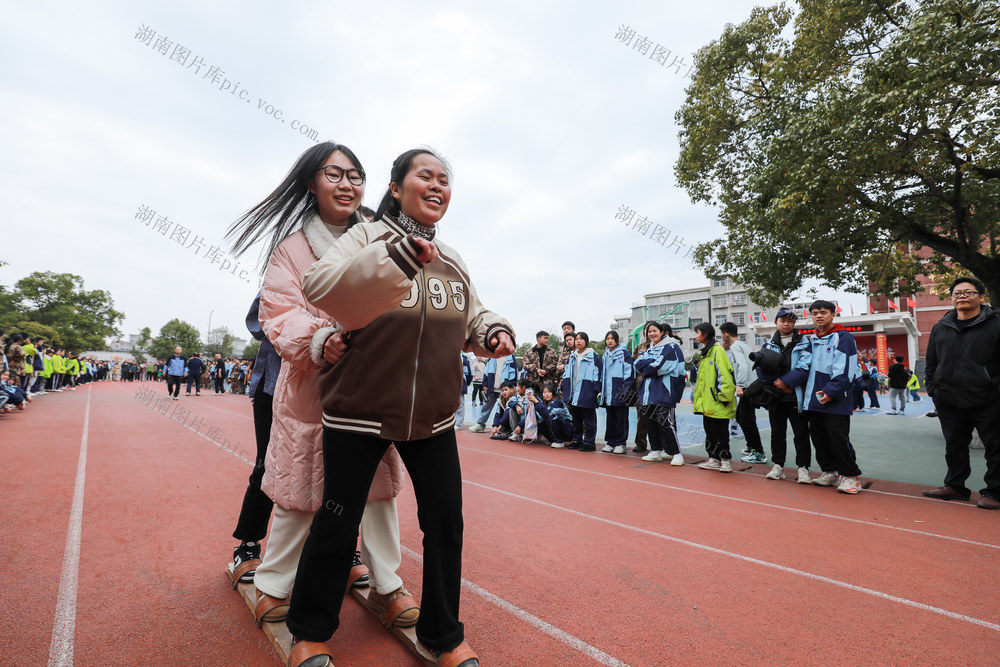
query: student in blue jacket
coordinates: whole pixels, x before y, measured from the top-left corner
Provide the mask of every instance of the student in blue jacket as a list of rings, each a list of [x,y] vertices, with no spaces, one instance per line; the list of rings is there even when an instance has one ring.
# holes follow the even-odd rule
[[[516,357],[512,354],[500,360],[493,358],[489,359],[484,370],[483,390],[487,399],[482,406],[476,424],[470,427],[469,431],[475,433],[481,433],[485,431],[486,423],[500,397],[500,388],[503,382],[516,383],[517,369]]]
[[[651,345],[635,362],[635,371],[640,380],[637,404],[645,417],[650,453],[643,457],[644,461],[664,461],[664,452],[671,457],[671,465],[684,466],[684,458],[680,450],[677,436],[675,407],[683,395],[686,379],[684,355],[681,348],[673,338],[672,329],[667,325],[651,321],[647,326],[647,337]]]
[[[569,405],[573,420],[573,441],[567,448],[590,452],[595,451],[596,423],[596,409],[599,404],[599,395],[601,388],[601,376],[602,366],[594,350],[589,347],[589,336],[584,332],[577,332],[575,338],[575,350],[566,362],[561,388],[564,401]]]
[[[628,413],[630,399],[634,397],[633,385],[635,372],[632,358],[627,349],[619,344],[619,334],[614,331],[608,331],[605,337],[606,351],[602,357],[602,374],[601,401],[607,411],[604,453],[625,454],[629,428]]]
[[[572,437],[572,416],[562,400],[556,396],[551,384],[547,383],[542,386],[540,400],[533,396],[529,398],[535,405],[539,436],[547,439],[551,444],[551,448],[563,448],[565,441]]]
[[[861,375],[855,339],[841,324],[834,324],[836,306],[831,302],[817,299],[809,308],[817,331],[808,337],[809,355],[801,355],[795,368],[775,385],[780,389],[805,385],[802,407],[806,412],[817,462],[822,470],[821,476],[811,481],[816,486],[836,486],[838,491],[853,495],[859,493],[861,487],[858,477],[862,473],[857,464],[855,451],[850,442],[850,420],[855,402],[853,381]]]

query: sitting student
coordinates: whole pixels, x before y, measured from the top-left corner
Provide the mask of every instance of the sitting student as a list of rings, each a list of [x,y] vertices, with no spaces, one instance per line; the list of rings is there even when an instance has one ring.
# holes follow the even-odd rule
[[[13,384],[10,371],[3,371],[0,375],[0,392],[7,397],[5,409],[9,411],[14,407],[24,411],[25,404],[33,401],[19,386]]]
[[[502,359],[490,358],[485,367],[483,387],[486,395],[486,400],[482,407],[477,421],[468,430],[474,433],[481,433],[485,431],[485,425],[500,395],[500,388],[503,382],[510,382],[512,387],[517,375],[517,365],[515,356],[512,354]],[[503,411],[502,407],[499,412]]]
[[[550,442],[552,448],[563,448],[565,441],[572,437],[572,416],[562,400],[556,396],[551,384],[544,384],[541,391],[541,400],[534,396],[527,398],[534,404],[537,418],[539,437]]]
[[[516,424],[511,425],[510,420],[510,415],[507,409],[510,402],[517,392],[513,383],[509,381],[505,381],[500,386],[500,397],[498,403],[499,409],[493,423],[493,428],[491,432],[490,439],[501,440],[506,440],[512,435]]]

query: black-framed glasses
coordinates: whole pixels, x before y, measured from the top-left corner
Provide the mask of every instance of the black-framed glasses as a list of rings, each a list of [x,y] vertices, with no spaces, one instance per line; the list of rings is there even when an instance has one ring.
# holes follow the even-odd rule
[[[349,182],[355,186],[364,184],[364,175],[356,168],[345,170],[338,166],[334,165],[327,165],[316,170],[323,171],[328,181],[335,184],[340,182],[346,173]]]
[[[956,291],[952,293],[952,298],[970,298],[980,293],[978,291],[968,290],[962,290],[960,291]]]

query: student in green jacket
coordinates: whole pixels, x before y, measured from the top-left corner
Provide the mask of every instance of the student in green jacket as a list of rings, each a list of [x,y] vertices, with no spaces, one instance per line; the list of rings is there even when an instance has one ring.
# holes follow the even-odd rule
[[[63,391],[63,384],[65,380],[64,374],[66,368],[64,355],[66,351],[62,348],[58,348],[52,356],[53,372],[53,391]]]
[[[724,349],[715,341],[715,328],[705,321],[695,325],[697,342],[703,346],[693,393],[693,413],[703,415],[703,425],[706,435],[706,448],[709,458],[698,467],[727,473],[732,471],[728,423],[736,414],[735,385],[734,372]]]
[[[80,374],[79,363],[74,352],[69,352],[69,357],[66,361],[64,375],[65,373],[66,382],[70,390],[76,390],[77,376]]]

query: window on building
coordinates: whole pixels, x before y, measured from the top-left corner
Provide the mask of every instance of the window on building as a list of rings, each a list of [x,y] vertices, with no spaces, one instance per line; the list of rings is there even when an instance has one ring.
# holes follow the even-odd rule
[[[762,321],[761,312],[757,311],[758,312],[753,312],[751,317],[751,321],[755,323],[758,323]]]
[[[746,323],[745,318],[745,312],[734,312],[731,316],[731,321],[738,326],[745,326]]]
[[[769,340],[768,337],[757,334],[755,337],[755,346],[759,347],[766,343]]]
[[[691,318],[690,321],[690,327],[692,328],[704,321],[703,318]]]
[[[733,305],[741,306],[747,304],[747,295],[744,293],[740,293],[736,294],[731,294],[731,301]]]
[[[727,306],[728,302],[728,295],[718,295],[713,297],[712,302],[712,306],[715,308],[723,308]]]
[[[691,338],[690,341],[690,345],[692,349],[697,349],[698,347],[697,338]]]
[[[727,316],[723,314],[724,315],[716,315],[715,320],[715,325],[716,327],[720,326],[725,322],[727,321]]]
[[[722,288],[726,287],[727,282],[726,278],[721,280],[713,280],[712,282],[712,286],[716,288]]]
[[[739,333],[738,336],[739,340],[743,342],[746,342],[746,334],[744,333]]]

